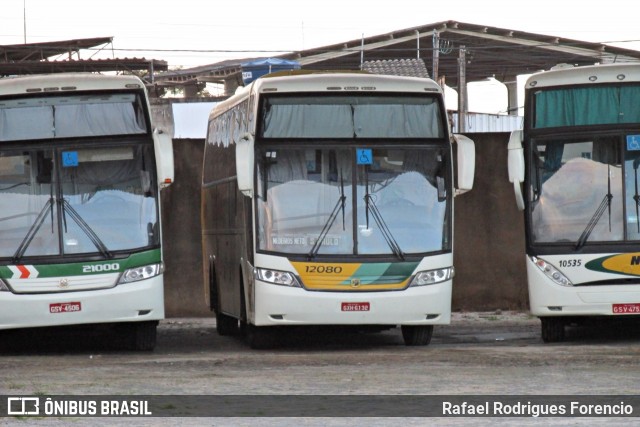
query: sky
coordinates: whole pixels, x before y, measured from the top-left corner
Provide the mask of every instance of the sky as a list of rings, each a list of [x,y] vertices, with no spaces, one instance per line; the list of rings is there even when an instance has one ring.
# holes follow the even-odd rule
[[[2,0],[0,14],[0,45],[57,41],[80,38],[113,37],[113,43],[102,52],[82,51],[82,59],[123,58],[141,58],[167,60],[170,69],[188,68],[231,59],[265,57],[343,42],[448,20],[608,44],[640,51],[640,32],[637,15],[638,0],[618,0],[611,8],[598,7],[592,2],[570,2],[559,0],[518,1],[464,0],[441,2],[405,0],[371,1],[326,0],[317,2],[273,0],[219,1],[215,0],[144,1],[124,0],[95,1],[91,0]]]

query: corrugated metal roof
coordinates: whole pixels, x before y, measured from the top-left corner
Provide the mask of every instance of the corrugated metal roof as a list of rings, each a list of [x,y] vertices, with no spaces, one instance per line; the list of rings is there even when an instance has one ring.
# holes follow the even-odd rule
[[[415,58],[417,59],[399,59],[387,60],[365,61],[363,63],[362,69],[376,74],[404,76],[429,78],[429,74],[424,60]]]
[[[466,125],[464,133],[480,133],[503,132],[509,132],[523,128],[523,117],[514,115],[500,115],[477,113],[466,113]],[[458,112],[450,114],[452,131],[454,133],[460,133],[459,129]]]
[[[80,50],[92,48],[112,43],[112,37],[103,37],[101,38],[76,39],[60,41],[32,43],[16,45],[0,45],[0,76],[69,72],[89,72],[147,70],[150,75],[158,71],[166,71],[168,67],[167,61],[161,60],[140,58],[100,59],[80,59]]]
[[[91,48],[112,43],[113,37],[102,37],[98,38],[75,39],[59,41],[17,44],[9,45],[0,45],[0,62],[16,62],[30,60],[43,60],[50,57],[79,51],[77,50]]]
[[[166,61],[141,58],[121,58],[119,59],[77,60],[53,61],[24,61],[9,63],[0,62],[0,75],[5,76],[49,73],[72,72],[93,72],[116,71],[147,70],[166,70],[168,66]]]

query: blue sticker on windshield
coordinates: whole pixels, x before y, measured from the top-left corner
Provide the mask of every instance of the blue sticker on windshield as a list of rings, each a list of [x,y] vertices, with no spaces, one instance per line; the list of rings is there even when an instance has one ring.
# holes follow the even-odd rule
[[[62,161],[63,167],[77,167],[78,165],[78,152],[72,151],[68,152],[63,152],[62,155]]]
[[[627,146],[627,150],[630,151],[640,151],[640,135],[627,135],[626,138]]]
[[[356,151],[357,160],[357,164],[365,165],[369,165],[373,163],[373,160],[372,149],[365,149],[357,148]]]

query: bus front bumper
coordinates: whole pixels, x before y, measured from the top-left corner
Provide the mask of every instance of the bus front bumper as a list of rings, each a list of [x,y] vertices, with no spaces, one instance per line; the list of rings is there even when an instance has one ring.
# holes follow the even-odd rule
[[[119,285],[108,289],[74,292],[35,294],[15,294],[4,291],[0,292],[0,329],[8,329],[86,324],[160,320],[164,318],[164,307],[163,276],[161,275],[146,280]]]
[[[438,284],[409,288],[399,291],[363,292],[343,292],[309,291],[302,288],[275,285],[256,280],[255,285],[254,317],[253,322],[256,326],[295,325],[444,325],[450,324],[451,310],[451,295],[452,284],[450,280]]]
[[[527,264],[529,288],[530,312],[537,317],[558,316],[602,316],[640,314],[640,284],[619,285],[562,286],[555,283],[529,262]]]

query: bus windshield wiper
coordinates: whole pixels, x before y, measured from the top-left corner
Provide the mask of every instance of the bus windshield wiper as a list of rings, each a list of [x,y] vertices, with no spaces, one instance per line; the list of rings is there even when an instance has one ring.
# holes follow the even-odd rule
[[[540,155],[537,151],[533,151],[534,158],[532,161],[534,165],[535,179],[535,185],[533,188],[533,200],[539,200],[541,192],[542,183],[541,176],[541,170],[543,166]]]
[[[17,249],[12,259],[12,263],[15,264],[21,259],[44,222],[48,212],[51,212],[52,230],[53,234],[53,209],[54,199],[52,195],[47,201],[24,237]]]
[[[67,212],[72,219],[77,223],[80,228],[89,238],[92,242],[105,258],[112,258],[113,255],[91,227],[89,225],[70,204],[66,199],[62,199],[63,212]],[[66,219],[65,221],[65,228],[66,226]]]
[[[380,230],[385,240],[395,256],[404,261],[404,254],[395,238],[393,236],[376,205],[369,191],[368,173],[365,165],[365,177],[366,181],[365,183],[366,193],[364,197],[366,210],[365,212],[366,218],[366,226],[369,230],[369,215],[370,213]]]
[[[575,248],[577,250],[581,249],[584,245],[601,217],[608,207],[609,219],[609,230],[611,233],[611,201],[613,197],[611,190],[611,184],[610,165],[608,165],[608,193],[604,197],[601,203],[592,217],[578,240],[577,244]]]
[[[345,228],[345,205],[346,197],[344,194],[344,181],[341,172],[341,184],[340,188],[341,194],[332,211],[313,246],[308,255],[309,260],[313,259],[317,254],[336,218],[340,210],[342,211],[343,227],[343,232]]]
[[[65,231],[67,233],[67,225],[66,216],[67,212],[80,228],[89,238],[94,245],[101,253],[105,258],[109,259],[113,257],[113,255],[91,227],[89,225],[71,205],[65,198],[62,192],[62,185],[60,188],[60,198],[58,202],[62,204],[62,218]]]

